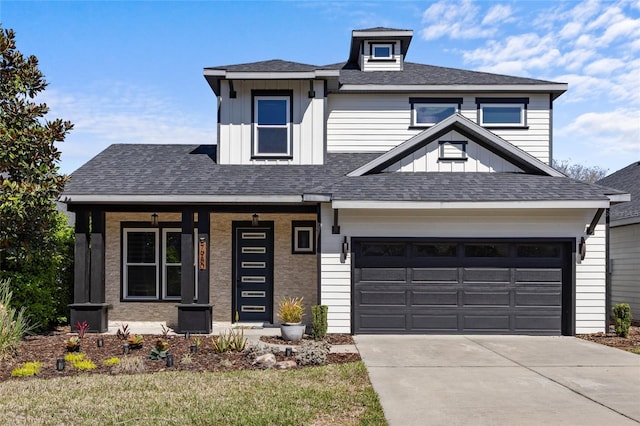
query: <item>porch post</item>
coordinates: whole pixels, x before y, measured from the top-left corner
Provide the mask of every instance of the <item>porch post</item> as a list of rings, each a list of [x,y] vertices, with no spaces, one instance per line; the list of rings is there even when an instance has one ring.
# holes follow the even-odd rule
[[[105,256],[104,243],[105,221],[105,215],[104,211],[92,211],[91,218],[91,235],[90,266],[91,264],[90,273],[91,282],[90,289],[90,303],[105,303]]]
[[[210,247],[209,243],[210,225],[210,210],[205,208],[200,208],[198,211],[198,251],[199,255],[196,261],[198,278],[198,291],[197,304],[209,304],[210,293],[209,280],[210,273],[209,268],[209,254]],[[204,256],[204,260],[200,258]]]
[[[89,213],[83,209],[76,212],[75,231],[74,264],[74,303],[85,303],[89,302],[89,296],[90,292],[89,281],[90,259],[88,234],[89,230]]]
[[[194,266],[194,243],[193,239],[194,223],[194,213],[192,208],[184,208],[182,212],[181,256],[181,262],[182,266],[181,275],[181,304],[192,304],[194,301],[194,288],[195,278],[193,264]]]

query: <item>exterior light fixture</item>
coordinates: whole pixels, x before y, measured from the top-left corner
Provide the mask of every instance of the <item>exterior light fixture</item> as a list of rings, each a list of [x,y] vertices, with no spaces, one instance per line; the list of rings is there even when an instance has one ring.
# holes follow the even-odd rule
[[[103,347],[104,343],[104,342],[103,338],[98,338],[96,342],[97,342],[97,347]]]
[[[153,213],[151,216],[151,225],[155,227],[159,226],[158,225],[158,215],[157,213]]]
[[[166,357],[166,366],[168,367],[172,367],[174,364],[174,358],[173,354],[168,353]]]
[[[56,364],[56,370],[59,371],[63,371],[65,368],[65,359],[61,358],[62,359],[57,359]]]
[[[252,216],[252,226],[256,227],[259,226],[259,215],[256,213],[255,212]]]

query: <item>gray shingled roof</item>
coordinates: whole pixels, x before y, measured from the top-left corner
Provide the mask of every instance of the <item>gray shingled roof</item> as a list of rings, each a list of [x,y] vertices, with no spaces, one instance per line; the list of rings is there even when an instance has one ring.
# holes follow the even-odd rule
[[[610,209],[610,216],[613,221],[617,220],[635,218],[640,218],[640,161],[637,161],[596,182],[597,184],[623,191],[631,195],[631,201],[615,205]]]
[[[111,196],[152,195],[301,195],[307,193],[331,194],[337,200],[454,201],[604,200],[608,189],[575,181],[568,178],[500,173],[388,173],[358,177],[345,177],[347,173],[375,158],[380,153],[327,153],[326,164],[301,166],[281,165],[220,165],[215,162],[216,147],[211,145],[176,145],[116,144],[107,148],[72,174],[62,198],[77,195]]]
[[[569,178],[510,173],[416,172],[396,172],[345,178],[323,189],[332,194],[332,198],[336,200],[417,201],[547,201],[572,200],[607,200],[605,188],[576,181]]]
[[[412,30],[404,29],[398,29],[383,27],[372,27],[374,28],[360,29],[355,30],[353,31],[360,32],[389,32],[406,31],[410,31]]]
[[[226,65],[210,67],[204,68],[211,70],[225,70],[231,72],[306,72],[325,68],[319,66],[276,59],[268,60],[249,63]]]

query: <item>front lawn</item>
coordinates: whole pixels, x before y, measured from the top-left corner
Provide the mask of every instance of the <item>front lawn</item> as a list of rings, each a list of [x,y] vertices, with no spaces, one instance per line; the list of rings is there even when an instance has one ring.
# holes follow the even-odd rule
[[[164,372],[152,374],[118,375],[83,375],[49,379],[27,378],[0,382],[0,409],[3,424],[100,425],[122,424],[127,425],[150,424],[184,425],[387,425],[377,397],[370,384],[365,366],[362,362],[347,363],[282,371],[276,370],[256,370],[221,372]]]

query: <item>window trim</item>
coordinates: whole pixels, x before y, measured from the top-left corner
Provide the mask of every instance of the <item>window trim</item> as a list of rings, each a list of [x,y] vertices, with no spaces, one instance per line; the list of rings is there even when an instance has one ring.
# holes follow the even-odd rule
[[[292,254],[316,254],[316,225],[315,221],[292,221],[292,243]],[[306,231],[310,232],[310,248],[302,248],[298,246],[298,233],[301,231]]]
[[[293,139],[292,135],[293,131],[293,90],[252,90],[252,149],[251,147],[252,158],[275,159],[291,159],[293,156],[292,151]],[[273,99],[286,101],[286,108],[287,116],[286,125],[258,125],[258,101],[264,99]],[[283,153],[259,153],[259,141],[258,132],[259,128],[286,128],[287,132],[287,151]]]
[[[123,284],[121,298],[122,300],[133,301],[155,301],[159,299],[158,289],[159,287],[159,276],[158,272],[159,260],[159,228],[141,227],[127,227],[122,230],[123,234],[122,241],[122,274]],[[155,296],[129,296],[128,289],[128,266],[145,266],[154,265],[156,270]],[[128,263],[128,233],[132,233],[136,232],[155,233],[155,261],[153,264],[147,263]]]
[[[411,123],[410,128],[428,128],[438,123],[437,122],[431,123],[417,123],[417,111],[416,106],[426,105],[433,106],[441,106],[454,107],[454,114],[460,113],[463,100],[462,98],[409,98],[409,102],[411,107]]]
[[[395,42],[378,42],[374,43],[369,43],[370,53],[370,58],[373,60],[393,60],[395,55]],[[376,47],[389,47],[389,56],[379,56],[375,55],[375,51]]]
[[[477,120],[478,124],[486,128],[501,129],[499,128],[512,129],[517,128],[528,129],[528,122],[527,122],[529,98],[476,98],[477,112]],[[519,123],[484,123],[484,112],[483,108],[486,106],[499,107],[509,107],[520,106],[520,119]]]
[[[439,145],[439,156],[438,161],[468,161],[467,151],[467,147],[468,141],[464,140],[455,140],[453,141],[438,141]],[[446,144],[454,145],[458,145],[462,148],[460,150],[462,157],[454,157],[446,156],[444,149]]]
[[[162,293],[162,300],[173,300],[171,301],[181,300],[181,295],[175,296],[167,296],[167,279],[166,266],[176,266],[176,264],[169,264],[166,260],[167,251],[166,246],[167,234],[170,232],[174,233],[176,232],[182,234],[182,228],[168,226],[166,227],[160,227],[162,234],[161,242],[162,244],[160,248],[162,252],[161,261],[161,269],[160,269]],[[193,236],[194,238],[194,268],[195,272],[194,277],[194,300],[197,300],[198,292],[198,265],[197,261],[198,257],[198,231],[195,227]],[[182,258],[179,266],[182,268]]]

